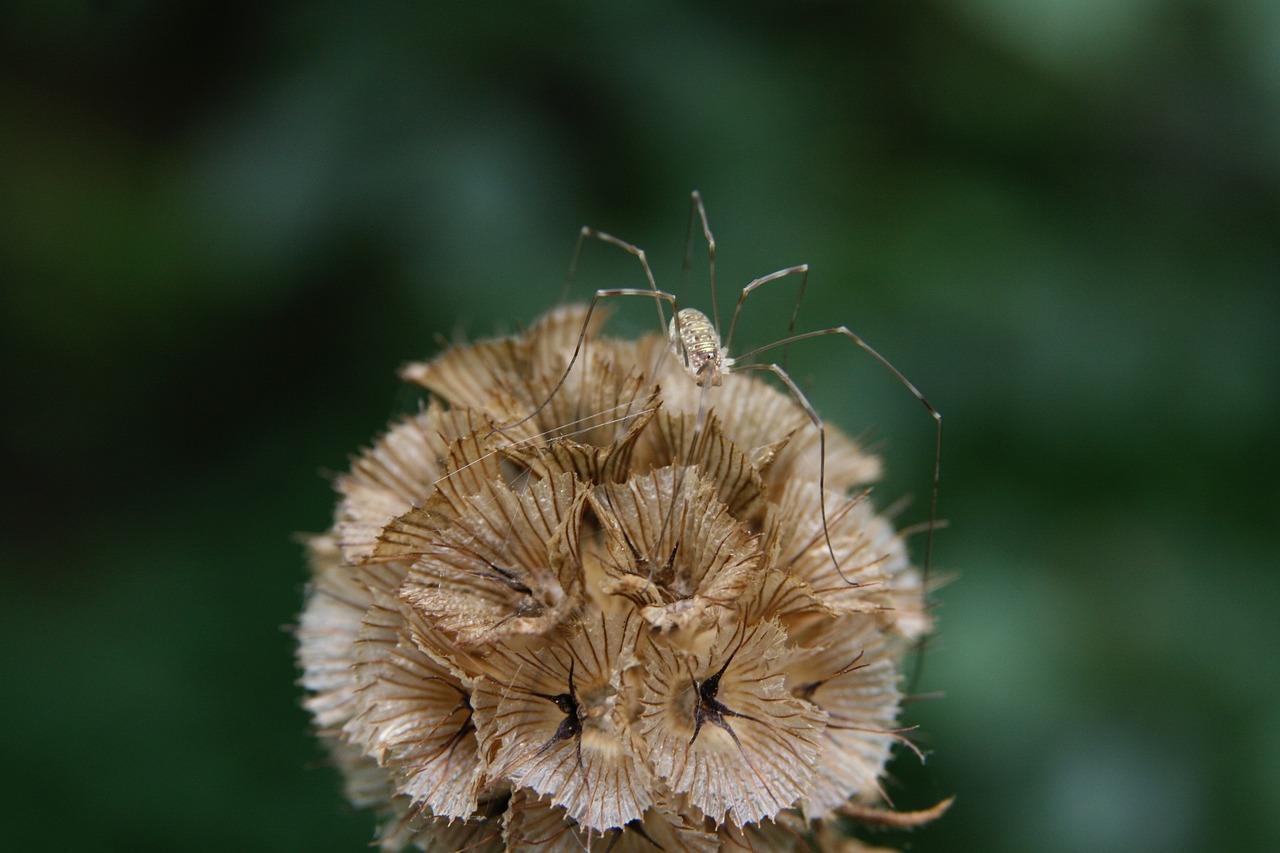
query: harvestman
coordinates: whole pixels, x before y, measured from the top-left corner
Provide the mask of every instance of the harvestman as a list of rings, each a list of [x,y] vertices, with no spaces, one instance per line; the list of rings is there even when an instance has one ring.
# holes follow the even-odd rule
[[[695,308],[680,308],[675,294],[658,289],[644,250],[610,234],[585,226],[581,230],[569,272],[571,283],[586,239],[596,239],[632,254],[641,263],[649,288],[598,288],[591,300],[568,365],[544,401],[522,419],[496,428],[498,432],[513,429],[538,415],[552,400],[567,380],[585,343],[592,316],[600,300],[616,297],[636,296],[654,299],[661,326],[666,329],[668,347],[698,387],[705,389],[721,385],[725,374],[754,370],[770,371],[786,386],[818,432],[820,508],[825,544],[839,578],[852,586],[857,585],[845,575],[836,556],[828,528],[825,493],[825,425],[810,402],[783,366],[773,363],[743,362],[764,352],[819,336],[838,335],[848,338],[882,365],[924,406],[935,422],[935,457],[923,571],[926,578],[931,564],[932,541],[937,518],[942,432],[942,416],[918,389],[889,361],[845,325],[795,334],[794,325],[809,273],[808,263],[789,267],[755,279],[741,290],[731,320],[727,338],[721,343],[716,293],[715,262],[716,248],[700,193],[695,190],[691,195],[690,236],[694,225],[693,212],[697,214],[708,248],[713,319]],[[736,356],[730,354],[739,316],[748,296],[762,285],[796,274],[802,278],[786,337]],[[702,428],[706,405],[700,405],[695,429]],[[673,316],[668,324],[662,304],[669,303]]]

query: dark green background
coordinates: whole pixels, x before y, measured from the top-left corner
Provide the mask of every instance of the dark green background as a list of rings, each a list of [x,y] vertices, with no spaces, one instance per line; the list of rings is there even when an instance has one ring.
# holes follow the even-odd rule
[[[1280,590],[1275,543],[1280,292],[1280,6],[1266,0],[935,0],[917,3],[448,4],[27,3],[0,11],[0,357],[3,363],[0,726],[5,775],[0,842],[5,849],[361,850],[372,821],[348,810],[300,711],[290,634],[306,575],[293,533],[326,527],[333,502],[327,476],[416,397],[393,377],[399,363],[437,352],[437,337],[515,329],[558,301],[579,225],[593,224],[649,248],[659,280],[706,307],[705,266],[680,285],[689,190],[703,191],[719,242],[723,303],[750,278],[804,260],[814,265],[800,325],[850,324],[913,379],[947,417],[936,573],[956,578],[938,594],[940,626],[919,687],[947,698],[911,707],[930,761],[900,758],[889,791],[904,808],[959,794],[953,813],[915,836],[872,836],[919,851],[1262,851],[1280,847]],[[914,495],[903,522],[920,521],[931,461],[930,421],[918,404],[845,341],[793,347],[790,365],[826,418],[879,443],[891,467],[880,501]],[[592,244],[574,289],[644,285],[633,258]],[[780,336],[795,282],[749,303],[739,349]],[[620,306],[618,329],[651,329],[651,306]]]

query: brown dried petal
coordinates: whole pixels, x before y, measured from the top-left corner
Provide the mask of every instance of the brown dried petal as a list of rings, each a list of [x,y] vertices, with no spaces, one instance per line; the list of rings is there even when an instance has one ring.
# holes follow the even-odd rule
[[[897,689],[898,676],[896,655],[889,649],[874,617],[856,614],[828,621],[823,631],[812,638],[812,645],[793,649],[785,661],[788,685],[793,695],[826,711],[828,723],[823,733],[824,747],[811,791],[804,800],[804,811],[811,816],[827,815],[853,797],[876,797],[879,792],[878,780],[894,744],[901,736],[894,731],[901,697]]]
[[[652,853],[656,850],[672,853],[713,853],[720,848],[717,836],[702,829],[701,821],[688,817],[665,805],[648,810],[642,818],[623,827],[600,832],[585,830],[567,816],[562,808],[551,804],[547,799],[534,799],[525,791],[517,794],[513,799],[505,831],[509,853]]]
[[[338,738],[326,737],[324,741],[334,764],[341,768],[344,782],[344,794],[351,803],[358,808],[384,808],[395,793],[394,777],[391,771],[378,765],[372,758],[364,754],[358,747]]]
[[[812,848],[809,841],[806,822],[796,812],[788,810],[780,814],[777,820],[767,819],[745,826],[728,823],[721,825],[719,829],[720,850],[725,853],[811,853]]]
[[[401,371],[401,378],[425,387],[454,406],[467,406],[487,413],[510,440],[523,444],[536,444],[546,440],[548,429],[559,429],[567,423],[562,410],[581,398],[582,380],[577,363],[562,389],[548,402],[551,389],[564,373],[584,324],[586,308],[574,306],[546,314],[526,335],[491,340],[448,350],[429,362],[408,364]],[[519,423],[545,403],[550,408],[524,423]],[[616,375],[615,363],[629,363],[609,357],[606,368]],[[591,416],[599,416],[605,406],[586,412]],[[604,312],[598,312],[592,328],[605,318]],[[607,347],[613,342],[606,341],[585,348]],[[592,359],[579,354],[579,363],[590,364]],[[563,394],[569,402],[558,400]]]
[[[408,606],[391,597],[379,596],[365,617],[359,645],[360,659],[354,670],[361,689],[357,699],[364,710],[343,728],[348,738],[384,766],[394,769],[401,778],[399,790],[417,804],[425,805],[434,815],[465,818],[475,810],[482,777],[467,690],[448,668],[422,651],[411,636],[411,632],[421,635],[432,631]]]
[[[487,674],[476,681],[472,700],[479,739],[492,778],[510,779],[516,788],[529,788],[549,797],[583,827],[601,832],[639,818],[654,800],[650,772],[641,759],[621,696],[623,671],[635,664],[632,654],[640,625],[634,616],[608,617],[596,615],[577,625],[553,647],[533,641],[496,647],[480,661]]]
[[[786,636],[777,622],[771,621],[738,631],[725,630],[709,654],[684,657],[656,642],[646,663],[640,724],[650,763],[674,791],[687,794],[691,803],[719,823],[731,812],[733,821],[742,824],[774,816],[810,792],[826,715],[819,708],[794,698],[786,689],[785,675],[778,671],[777,658],[785,652]]]
[[[740,372],[725,376],[721,386],[706,388],[696,385],[677,358],[669,357],[663,363],[656,379],[664,390],[664,408],[673,413],[696,415],[699,410],[714,410],[720,419],[725,434],[749,454],[788,439],[803,430],[813,429],[811,419],[789,391],[775,387],[755,372]]]
[[[814,837],[815,847],[809,848],[820,853],[899,853],[899,851],[889,848],[871,845],[856,838],[844,834],[839,823],[827,821],[817,823],[815,828]]]
[[[793,626],[827,621],[837,613],[822,601],[812,588],[787,572],[776,569],[767,573],[764,579],[755,592],[743,600],[741,619],[746,624],[776,619],[787,628],[790,635]],[[791,635],[792,642],[796,642],[796,637]]]
[[[727,437],[715,412],[707,413],[700,427],[696,416],[662,411],[642,439],[643,447],[637,450],[637,468],[676,465],[698,467],[704,477],[717,485],[719,498],[734,517],[746,521],[757,521],[764,507],[764,486],[758,471],[745,451]]]
[[[892,620],[894,607],[902,603],[892,598],[891,579],[908,568],[907,556],[899,538],[880,535],[888,523],[875,514],[865,493],[852,498],[840,498],[830,491],[826,493],[826,529],[830,539],[830,551],[819,508],[819,492],[815,483],[798,481],[788,485],[776,503],[771,505],[765,523],[766,539],[779,545],[776,567],[810,586],[821,600],[835,612],[887,612],[886,618]],[[832,558],[832,550],[839,563],[839,572]]]
[[[643,414],[655,410],[656,390],[642,374],[623,366],[615,356],[612,341],[593,342],[581,354],[566,377],[560,368],[553,373],[535,373],[528,381],[529,398],[534,405],[545,404],[534,418],[540,427],[538,437],[544,441],[560,438],[571,438],[579,443],[602,447],[613,443],[628,430],[633,420]]]
[[[308,540],[307,544],[313,575],[304,611],[300,616],[297,634],[299,643],[298,661],[303,672],[300,683],[310,694],[303,703],[322,730],[334,731],[357,712],[353,697],[358,686],[351,668],[355,658],[354,644],[360,630],[363,616],[372,601],[372,596],[344,563],[332,536],[316,536]]]
[[[382,526],[412,507],[421,504],[434,492],[436,480],[442,475],[441,461],[451,440],[477,431],[486,423],[478,414],[463,410],[445,411],[434,401],[426,410],[398,422],[352,463],[351,471],[338,479],[337,487],[343,498],[339,506],[336,530],[345,558],[354,563],[370,557]]]
[[[824,459],[818,430],[808,421],[779,451],[764,476],[767,487],[776,488],[795,479],[817,482],[821,473],[826,488],[840,494],[865,487],[880,480],[883,472],[880,458],[866,452],[856,443],[831,425],[824,425],[825,439],[825,465],[820,471],[820,462]]]
[[[528,374],[528,350],[526,341],[516,338],[501,338],[449,349],[430,361],[406,364],[399,373],[402,379],[425,387],[437,397],[456,407],[466,407],[490,414],[501,423],[508,416],[519,416],[528,401],[525,392],[525,378]]]
[[[574,439],[562,438],[549,443],[540,440],[512,445],[504,450],[504,456],[529,469],[543,479],[558,473],[568,472],[589,483],[616,481],[624,478],[630,465],[636,440],[645,430],[656,410],[656,404],[652,399],[633,414],[628,414],[605,430],[601,428],[586,430],[587,434],[578,437],[609,442],[601,445]]]
[[[736,603],[758,583],[761,557],[757,540],[727,510],[717,497],[717,484],[703,479],[697,469],[667,467],[630,479],[626,483],[601,485],[592,493],[592,504],[606,534],[612,589],[644,607],[659,608],[666,613],[646,612],[646,618],[656,626],[668,619],[681,626],[690,623],[689,613],[700,613],[707,606],[728,607]]]
[[[700,410],[714,410],[720,419],[724,433],[750,457],[761,470],[767,488],[778,488],[795,478],[818,481],[821,459],[818,431],[802,406],[789,391],[775,387],[753,371],[726,375],[721,386],[704,388],[696,385],[676,358],[668,358],[662,364],[656,380],[664,390],[664,410],[693,416]],[[827,427],[826,431],[825,486],[840,493],[877,481],[881,475],[880,458],[865,452],[836,428]]]
[[[450,443],[442,465],[443,473],[436,483],[437,493],[431,497],[436,504],[442,503],[453,508],[465,505],[470,498],[487,495],[495,481],[503,478],[501,450],[505,448],[505,439],[487,423],[480,430],[465,434]]]
[[[481,816],[471,820],[463,821],[431,816],[412,806],[407,797],[396,797],[392,802],[392,813],[379,829],[380,847],[383,851],[399,851],[411,846],[428,853],[500,853],[505,850],[501,829],[501,819],[506,804],[504,798],[481,806]]]
[[[556,308],[543,315],[528,331],[524,337],[528,342],[530,371],[543,375],[554,375],[558,377],[566,368],[580,338],[584,339],[584,347],[594,346],[596,338],[609,313],[607,307],[599,305],[592,314],[590,325],[585,327],[588,306],[583,303]],[[611,347],[627,346],[626,342],[605,338],[604,344]],[[619,359],[620,364],[633,364],[635,360]]]
[[[828,571],[824,572],[811,549],[800,563],[809,567],[797,567],[797,574],[809,579],[816,589],[824,589],[823,599],[842,610],[860,610],[859,600],[876,602],[878,616],[884,629],[892,631],[909,642],[914,642],[932,629],[921,576],[911,564],[903,537],[883,515],[878,515],[869,501],[860,496],[837,506],[828,495],[828,526],[847,539],[844,547],[836,545],[836,554],[850,579],[864,584],[864,579],[849,575],[850,567],[865,577],[867,597],[854,596],[846,584],[836,584],[831,574],[831,555],[827,555]],[[810,488],[803,501],[810,506],[817,506],[817,493]],[[838,519],[833,522],[831,513],[834,506]]]
[[[535,482],[519,492],[500,481],[490,483],[484,495],[452,498],[444,491],[425,508],[410,510],[390,525],[382,537],[415,559],[399,595],[440,629],[452,634],[460,645],[470,645],[508,635],[547,632],[571,613],[576,602],[578,535],[587,493],[570,474]]]
[[[760,374],[740,374],[727,378],[720,397],[716,399],[716,410],[724,422],[726,434],[750,452],[784,441],[778,449],[776,460],[769,466],[765,477],[767,485],[774,487],[796,478],[818,481],[821,458],[819,434],[811,419],[794,395],[765,381]],[[825,481],[828,488],[841,493],[877,481],[881,475],[881,465],[878,457],[866,453],[836,427],[826,427]]]

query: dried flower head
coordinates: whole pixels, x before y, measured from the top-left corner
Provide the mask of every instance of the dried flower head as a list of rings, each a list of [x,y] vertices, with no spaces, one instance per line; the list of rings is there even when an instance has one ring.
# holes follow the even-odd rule
[[[434,395],[422,410],[393,424],[336,483],[341,496],[333,529],[309,542],[314,575],[298,633],[307,707],[345,775],[351,801],[380,811],[383,849],[466,850],[867,850],[834,829],[839,816],[910,824],[923,819],[885,809],[879,779],[896,742],[901,659],[930,627],[921,581],[891,523],[875,512],[864,489],[879,474],[879,461],[829,427],[824,448],[796,399],[756,378],[727,373],[702,387],[670,356],[660,335],[629,343],[600,336],[597,311],[579,349],[586,308],[552,311],[523,334],[451,349],[430,362],[408,365],[402,375]]]

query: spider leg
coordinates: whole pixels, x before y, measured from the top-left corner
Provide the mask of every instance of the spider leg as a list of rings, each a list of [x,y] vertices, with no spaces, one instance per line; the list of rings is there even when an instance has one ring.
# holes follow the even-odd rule
[[[645,250],[610,234],[584,225],[580,232],[578,242],[569,272],[569,282],[575,281],[577,266],[581,255],[584,242],[588,239],[595,239],[623,250],[636,257],[644,272],[650,291],[655,294],[665,293],[657,287],[655,278],[648,262]],[[667,322],[660,301],[656,305],[658,313],[660,328],[666,329]],[[674,313],[675,307],[674,297],[670,297]]]
[[[799,308],[804,296],[809,270],[808,263],[782,269],[756,279],[745,286],[741,291],[733,313],[725,346],[729,353],[733,352],[732,345],[740,313],[747,298],[750,294],[763,285],[791,275],[800,275],[800,283],[797,296],[787,330],[787,336],[780,342],[769,346],[784,346],[782,368],[786,368],[786,344],[793,336]]]
[[[771,363],[738,365],[734,367],[738,370],[762,370],[772,372],[786,385],[796,400],[804,410],[817,430],[819,437],[819,501],[824,540],[836,572],[843,582],[852,587],[859,586],[845,575],[836,554],[830,537],[826,507],[825,482],[825,429],[821,419],[808,399],[790,376],[781,366]]]
[[[930,568],[934,533],[937,526],[937,510],[940,480],[942,437],[942,415],[906,377],[893,364],[856,334],[844,326],[832,328],[796,334],[748,352],[737,358],[748,359],[768,350],[811,338],[829,335],[841,335],[851,340],[870,355],[894,376],[926,409],[935,422],[935,455],[928,524],[926,534],[923,574],[926,582]],[[824,446],[825,438],[820,421],[812,407],[789,376],[775,365],[735,365],[736,370],[758,367],[772,370],[789,386],[818,428],[820,436],[820,446]],[[820,461],[820,481],[825,476],[825,450]],[[823,512],[825,529],[825,506]]]
[[[691,195],[690,215],[686,237],[684,261],[682,266],[681,287],[680,292],[687,292],[688,273],[691,266],[691,257],[695,222],[700,222],[702,233],[708,249],[709,285],[713,324],[718,330],[720,327],[715,269],[716,251],[715,239],[710,229],[706,212],[700,192],[694,190]]]
[[[617,288],[596,290],[590,303],[572,355],[566,368],[548,395],[535,409],[519,420],[494,428],[494,432],[507,431],[523,424],[540,414],[560,390],[574,366],[584,346],[592,315],[601,299],[626,296],[640,296],[654,299],[662,330],[667,328],[663,304],[669,304],[674,314],[678,314],[678,301],[674,294],[658,289],[644,250],[605,232],[584,226],[581,230],[569,270],[566,287],[576,278],[577,268],[586,239],[595,239],[622,249],[636,257],[641,265],[648,283],[649,288]],[[677,316],[676,321],[678,331],[679,321]]]

